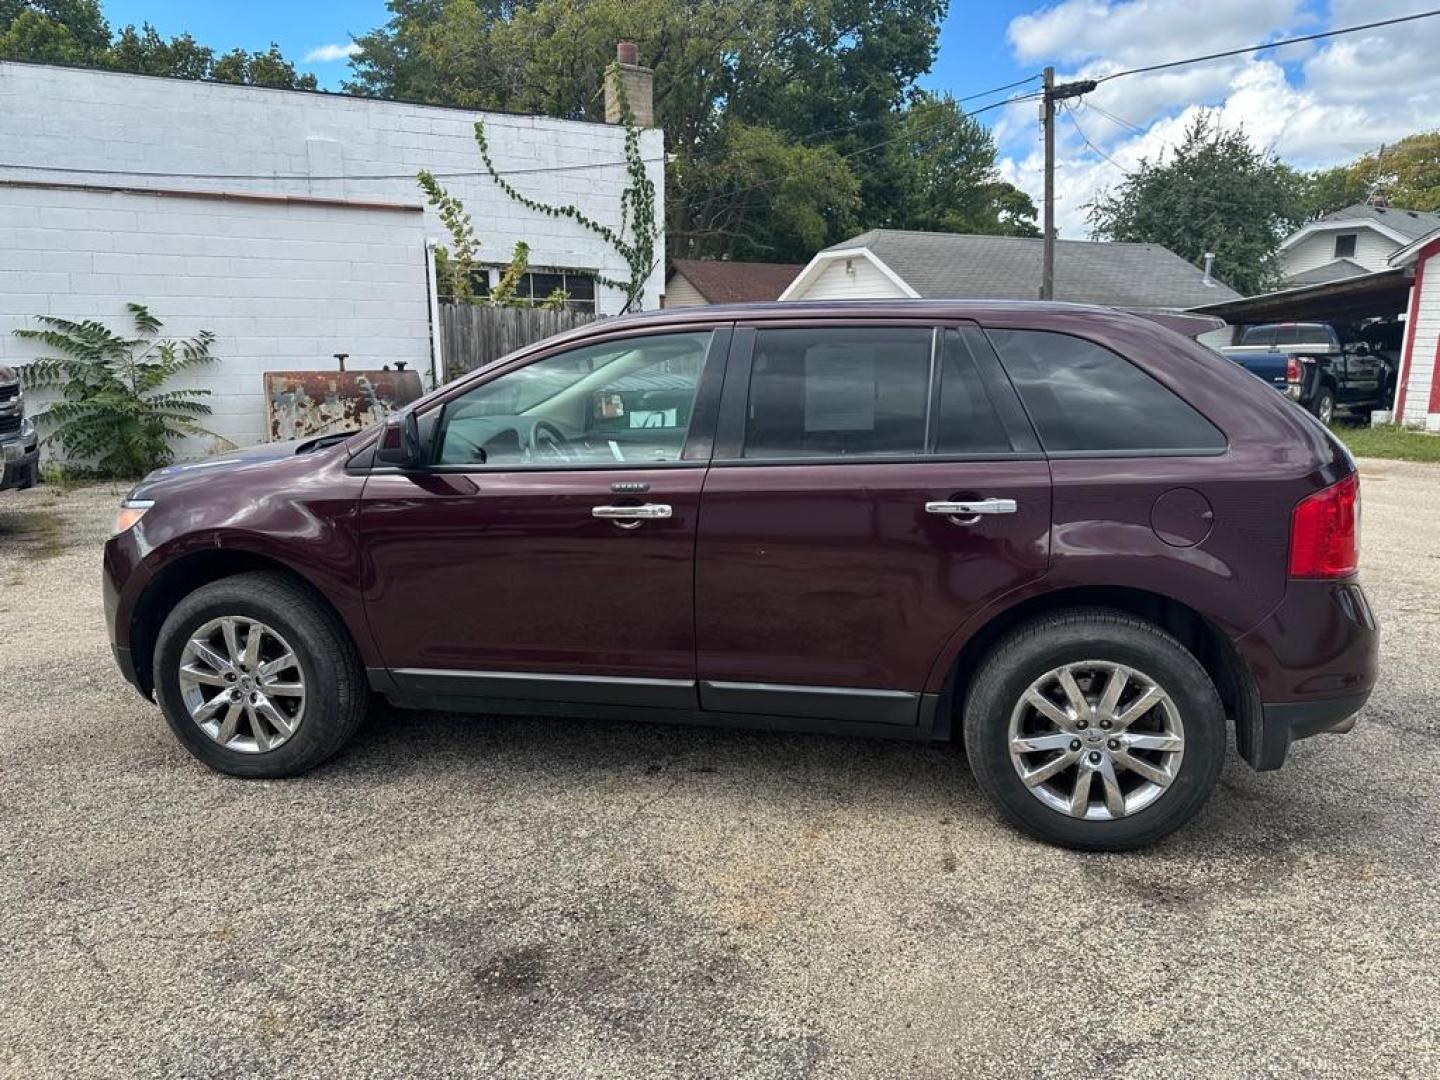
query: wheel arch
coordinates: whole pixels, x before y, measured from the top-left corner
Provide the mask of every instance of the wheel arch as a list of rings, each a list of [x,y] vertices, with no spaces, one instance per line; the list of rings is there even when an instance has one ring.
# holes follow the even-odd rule
[[[1250,668],[1226,632],[1193,607],[1163,594],[1127,586],[1098,585],[1068,587],[1026,597],[995,613],[959,643],[951,642],[951,654],[937,662],[943,673],[940,704],[935,715],[935,738],[949,738],[957,723],[974,671],[996,643],[1013,629],[1036,618],[1071,608],[1098,607],[1121,611],[1151,621],[1176,637],[1196,658],[1212,680],[1233,725],[1239,750],[1248,761],[1258,749],[1262,714],[1258,691]]]
[[[130,646],[135,673],[142,693],[149,696],[153,693],[153,658],[159,631],[168,614],[183,597],[212,582],[248,572],[268,572],[282,575],[303,589],[325,609],[359,648],[354,631],[328,596],[301,572],[273,557],[242,549],[217,547],[192,552],[179,557],[161,567],[146,584],[136,602],[130,618]]]

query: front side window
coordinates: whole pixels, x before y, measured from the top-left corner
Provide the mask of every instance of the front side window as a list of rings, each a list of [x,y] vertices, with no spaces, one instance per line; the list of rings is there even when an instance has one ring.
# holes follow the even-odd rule
[[[742,457],[759,459],[858,456],[916,455],[924,452],[933,332],[930,328],[765,328],[756,331]]]
[[[1045,451],[1052,453],[1121,452],[1212,452],[1225,448],[1223,434],[1187,403],[1128,360],[1095,343],[1061,333],[1021,330],[990,330],[989,335],[1036,428]]]
[[[547,357],[494,378],[445,405],[437,437],[436,464],[504,466],[547,465],[648,464],[678,461],[685,444],[712,331],[656,335],[605,342]]]

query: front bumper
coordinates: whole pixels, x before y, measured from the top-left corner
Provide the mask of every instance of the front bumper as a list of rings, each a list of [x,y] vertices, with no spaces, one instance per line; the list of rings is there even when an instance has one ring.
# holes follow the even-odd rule
[[[1284,600],[1270,616],[1236,643],[1254,676],[1259,706],[1236,730],[1241,755],[1258,771],[1280,768],[1293,741],[1324,733],[1349,731],[1374,688],[1378,673],[1379,628],[1360,584],[1353,581],[1290,581]]]
[[[0,474],[0,491],[13,488],[37,479],[39,453],[38,446],[38,437],[32,424],[27,421],[18,434],[6,436],[0,443],[0,462],[4,465]]]

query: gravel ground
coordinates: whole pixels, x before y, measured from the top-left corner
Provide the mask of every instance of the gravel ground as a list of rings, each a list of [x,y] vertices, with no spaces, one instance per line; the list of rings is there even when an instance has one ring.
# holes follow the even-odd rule
[[[695,1077],[1440,1076],[1440,889],[1439,574],[1431,510],[1440,503],[1440,466],[1365,462],[1365,581],[1385,627],[1383,681],[1353,734],[1298,744],[1285,771],[1259,776],[1231,756],[1215,799],[1191,827],[1146,854],[1096,857],[1049,849],[1010,832],[988,811],[955,750],[839,739],[604,723],[380,713],[345,754],[301,781],[248,783],[211,773],[180,750],[155,709],[123,684],[107,653],[96,560],[119,491],[41,489],[0,495],[0,1076]]]

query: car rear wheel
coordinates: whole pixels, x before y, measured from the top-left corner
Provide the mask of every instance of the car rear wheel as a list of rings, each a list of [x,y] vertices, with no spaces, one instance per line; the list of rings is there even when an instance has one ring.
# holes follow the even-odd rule
[[[1333,391],[1327,386],[1321,386],[1311,404],[1311,410],[1321,423],[1329,426],[1334,419],[1335,399]]]
[[[1018,628],[994,647],[975,675],[965,704],[964,738],[977,783],[1013,824],[1037,837],[1062,846],[1088,850],[1124,850],[1148,845],[1183,825],[1198,812],[1216,785],[1224,754],[1225,714],[1210,678],[1191,653],[1159,626],[1120,612],[1088,608],[1045,617]]]
[[[154,684],[165,719],[192,755],[216,769],[238,776],[272,778],[290,776],[314,767],[338,751],[362,721],[368,697],[361,661],[336,617],[307,590],[282,574],[250,573],[214,581],[185,597],[168,616],[159,632],[154,663]]]

